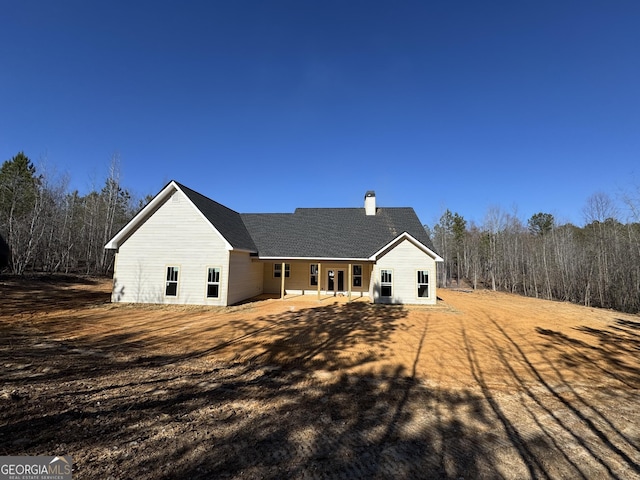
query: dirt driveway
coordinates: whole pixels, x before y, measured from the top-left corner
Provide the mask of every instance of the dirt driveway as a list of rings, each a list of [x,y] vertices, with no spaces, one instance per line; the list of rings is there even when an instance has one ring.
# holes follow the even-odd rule
[[[640,478],[640,316],[490,292],[438,291],[442,299],[436,307],[379,307],[359,300],[348,305],[344,298],[267,300],[224,309],[176,307],[111,305],[108,301],[108,281],[63,282],[0,282],[0,455],[73,455],[75,465],[74,478],[152,479],[191,478]]]

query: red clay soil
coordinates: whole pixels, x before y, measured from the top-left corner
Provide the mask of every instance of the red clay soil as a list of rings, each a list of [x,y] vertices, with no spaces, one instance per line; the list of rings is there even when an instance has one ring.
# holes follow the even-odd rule
[[[257,301],[226,308],[109,304],[109,281],[78,281],[0,281],[0,408],[0,455],[73,455],[75,478],[545,478],[640,478],[640,316],[486,291],[469,292],[440,289],[437,307],[375,306],[360,299],[348,304],[345,297],[292,297]]]

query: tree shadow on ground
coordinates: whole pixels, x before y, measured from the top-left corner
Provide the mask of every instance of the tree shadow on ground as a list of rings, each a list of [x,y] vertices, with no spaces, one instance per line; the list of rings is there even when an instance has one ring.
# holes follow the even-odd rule
[[[395,330],[400,320],[407,316],[407,311],[402,307],[378,305],[367,303],[335,303],[310,308],[294,309],[284,312],[261,317],[256,320],[234,320],[234,327],[240,334],[236,337],[194,354],[198,357],[209,355],[213,353],[221,353],[237,344],[241,344],[242,352],[238,357],[245,361],[290,368],[317,369],[332,371],[346,369],[380,359],[388,345],[389,337]],[[369,345],[371,349],[350,355],[349,349],[359,345]],[[267,325],[256,330],[255,323]]]
[[[0,455],[71,453],[76,464],[75,479],[103,477],[149,479],[168,478],[354,478],[452,478],[485,476],[498,468],[489,452],[491,441],[484,442],[473,423],[491,428],[480,397],[466,391],[454,393],[426,387],[398,367],[376,375],[342,375],[318,380],[305,365],[317,365],[294,349],[295,369],[249,363],[228,364],[200,363],[190,355],[154,356],[139,362],[120,362],[108,356],[99,358],[89,353],[88,344],[72,350],[49,345],[46,365],[82,365],[81,369],[71,369],[66,379],[40,365],[15,365],[11,372],[2,372],[4,413],[0,428]],[[42,340],[14,332],[12,346],[2,345],[0,362],[14,361],[11,353],[19,349],[26,359],[39,356]],[[436,417],[430,414],[434,410],[442,413]]]
[[[139,342],[132,342],[124,335],[57,341],[19,322],[2,324],[3,339],[0,345],[0,364],[7,366],[0,373],[3,418],[0,424],[0,454],[36,454],[68,452],[75,457],[74,479],[103,477],[148,479],[167,478],[304,478],[310,475],[322,478],[457,478],[462,475],[481,476],[498,468],[485,450],[492,442],[481,442],[472,422],[489,428],[480,397],[466,391],[453,393],[421,384],[412,373],[399,367],[372,374],[342,375],[336,371],[367,363],[372,357],[344,357],[343,352],[360,341],[383,353],[389,335],[406,313],[406,309],[365,304],[334,304],[262,317],[265,328],[257,331],[250,323],[239,319],[237,326],[242,335],[205,350],[170,355]],[[215,354],[240,341],[251,354],[245,362],[216,364]],[[317,371],[335,372],[318,378]],[[136,361],[129,355],[137,348]],[[424,329],[416,360],[426,333]],[[269,337],[259,337],[268,330]]]
[[[494,331],[470,334],[463,325],[462,345],[476,384],[456,391],[424,383],[415,374],[425,339],[430,335],[428,315],[424,321],[411,369],[391,366],[380,372],[342,374],[353,367],[365,368],[389,348],[389,337],[408,314],[405,308],[362,304],[334,304],[260,317],[256,323],[239,318],[235,324],[237,335],[220,339],[213,323],[196,334],[211,338],[211,346],[180,352],[159,348],[157,343],[143,341],[134,333],[96,334],[60,341],[21,322],[0,322],[0,406],[0,455],[72,454],[75,464],[74,478],[162,479],[185,478],[581,478],[638,476],[638,439],[629,435],[557,372],[553,382],[525,353],[525,341],[517,339],[496,321]],[[518,389],[516,405],[493,387],[478,351],[481,345],[489,345]],[[582,356],[587,346],[558,337],[545,354],[552,371],[555,357],[575,348]],[[346,354],[356,344],[370,345],[369,352],[362,356]],[[72,323],[86,320],[84,314],[66,319]],[[240,351],[235,362],[220,360]],[[632,405],[624,413],[637,419]],[[142,327],[153,333],[153,321]]]
[[[558,358],[569,368],[585,370],[585,376],[593,375],[594,370],[598,377],[604,376],[621,383],[627,387],[636,389],[640,387],[640,368],[637,362],[633,364],[629,363],[629,359],[637,359],[640,354],[640,323],[623,319],[617,319],[607,328],[595,328],[587,326],[579,326],[576,330],[593,338],[596,342],[587,342],[555,330],[536,328],[537,333],[545,340],[544,347],[550,352],[554,351],[558,354]]]
[[[8,276],[0,277],[0,314],[8,316],[13,315],[21,315],[26,316],[58,309],[80,309],[92,305],[107,304],[110,300],[110,293],[96,288],[83,288],[83,286],[95,286],[104,280],[95,278],[66,275],[28,275],[26,276]]]
[[[497,322],[492,320],[496,332],[486,337],[496,351],[496,356],[518,388],[524,410],[518,421],[522,422],[527,417],[543,433],[542,441],[554,454],[544,456],[534,453],[518,433],[520,429],[504,416],[490,389],[484,381],[479,363],[473,356],[473,348],[464,337],[470,363],[476,370],[474,375],[491,407],[503,424],[529,471],[531,478],[553,478],[546,466],[552,463],[562,470],[561,477],[592,478],[594,470],[576,456],[576,449],[583,450],[595,465],[599,474],[612,478],[640,477],[640,436],[626,433],[626,412],[636,410],[638,405],[638,368],[627,365],[616,356],[621,353],[628,358],[632,352],[625,343],[637,344],[637,334],[624,335],[624,340],[611,342],[610,332],[580,326],[577,330],[596,335],[601,341],[598,347],[559,332],[539,328],[535,329],[547,342],[518,340]],[[570,368],[582,368],[585,373],[579,382],[567,380],[564,367],[557,364],[558,358]],[[617,412],[603,412],[596,404],[596,398],[615,404],[630,401]],[[585,383],[593,379],[592,389],[598,388],[603,378],[608,380],[598,395],[585,390]],[[543,360],[534,362],[524,350],[538,352]]]

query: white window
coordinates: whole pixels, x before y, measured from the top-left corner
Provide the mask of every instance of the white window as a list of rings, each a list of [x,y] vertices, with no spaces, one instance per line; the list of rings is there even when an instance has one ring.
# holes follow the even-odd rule
[[[424,298],[429,297],[429,272],[424,270],[420,271],[417,271],[417,287],[418,297],[422,297]]]
[[[274,278],[281,278],[281,276],[282,264],[278,263],[277,262],[274,266],[273,274]],[[290,276],[290,264],[285,264],[285,278],[289,278]]]
[[[178,284],[179,271],[179,267],[169,266],[166,273],[166,281],[165,296],[177,296]]]
[[[352,286],[355,287],[361,287],[362,285],[362,265],[353,265],[352,268]]]
[[[381,272],[381,288],[380,293],[381,297],[392,297],[392,270],[383,269]]]
[[[310,285],[313,286],[317,286],[318,284],[318,265],[316,264],[311,264],[310,267]]]
[[[220,282],[220,275],[221,269],[217,267],[208,268],[207,281],[207,298],[219,298]]]

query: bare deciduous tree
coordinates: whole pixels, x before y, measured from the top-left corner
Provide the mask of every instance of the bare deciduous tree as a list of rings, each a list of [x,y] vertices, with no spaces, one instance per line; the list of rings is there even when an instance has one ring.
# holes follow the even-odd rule
[[[133,201],[129,192],[121,187],[119,176],[119,157],[114,155],[104,187],[98,192],[95,188],[83,197],[76,191],[68,194],[68,180],[64,178],[54,181],[52,176],[36,172],[36,166],[22,152],[4,163],[0,169],[0,236],[6,239],[10,252],[10,270],[16,274],[33,271],[99,274],[107,273],[113,267],[113,253],[105,251],[103,247],[112,235],[133,216]]]
[[[449,273],[457,266],[474,288],[483,287],[551,299],[556,299],[631,312],[640,311],[640,189],[637,195],[627,195],[624,199],[631,212],[626,224],[620,223],[617,205],[607,194],[599,193],[589,197],[583,211],[586,223],[582,228],[571,224],[557,225],[553,215],[541,212],[532,216],[525,227],[516,215],[508,214],[496,207],[489,209],[481,226],[472,225],[462,232],[462,255],[457,252],[452,234],[444,235],[449,225],[453,225],[453,215],[445,215],[435,229],[436,247],[444,257]]]

